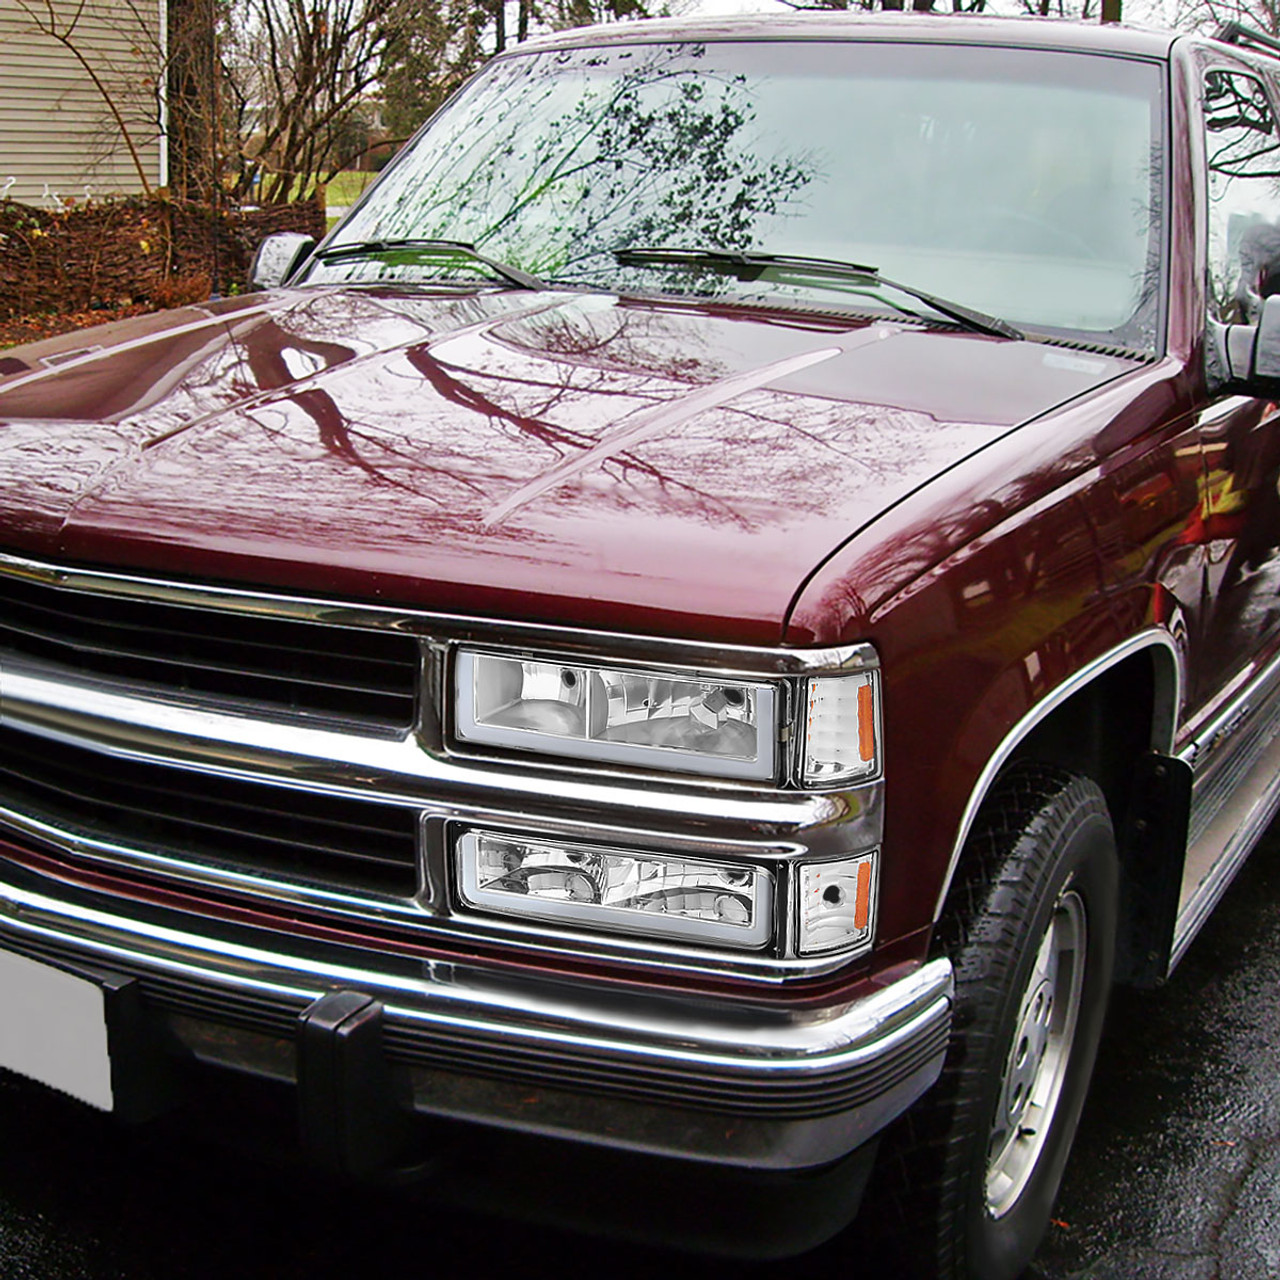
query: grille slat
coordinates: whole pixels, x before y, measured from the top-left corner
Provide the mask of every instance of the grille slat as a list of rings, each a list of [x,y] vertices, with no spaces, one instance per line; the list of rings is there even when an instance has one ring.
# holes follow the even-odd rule
[[[0,729],[0,804],[62,830],[134,848],[157,851],[246,871],[287,876],[343,889],[408,897],[417,891],[416,810],[328,794],[308,792],[117,757],[10,729]]]
[[[96,594],[6,576],[0,578],[0,649],[73,668],[88,674],[144,682],[185,693],[250,699],[267,706],[408,727],[413,721],[419,656],[417,641],[401,634]]]
[[[184,668],[195,668],[220,675],[242,675],[246,664],[251,663],[259,667],[277,666],[283,669],[298,657],[297,651],[275,646],[241,643],[234,647],[245,661],[233,661],[229,658],[213,659],[197,655],[193,646],[180,647],[178,637],[173,642],[178,652],[169,655],[103,642],[93,644],[81,638],[73,643],[66,639],[51,639],[48,634],[32,627],[20,627],[7,618],[0,626],[0,631],[16,638],[10,646],[21,651],[23,642],[33,648],[38,645],[61,648],[61,661],[74,661],[74,655],[82,655],[91,661],[145,661],[155,665],[154,680],[186,688],[188,681],[182,675]],[[308,677],[295,670],[289,678],[298,685],[361,691],[394,692],[402,674],[389,663],[379,663],[377,659],[360,658],[361,670],[370,677],[357,680],[354,676]],[[337,665],[330,655],[312,654],[312,658]]]
[[[33,640],[58,638],[70,648],[123,657],[153,656],[157,639],[178,646],[190,661],[219,667],[227,665],[222,656],[229,638],[192,635],[170,626],[160,626],[163,615],[152,619],[150,626],[129,618],[89,617],[62,609],[25,605],[18,601],[6,601],[9,613],[4,626]],[[335,666],[348,655],[329,653],[321,643],[324,633],[310,637],[315,643],[305,647],[306,631],[273,638],[268,634],[234,637],[234,649],[257,665],[281,664],[302,655],[309,661]],[[387,688],[394,688],[400,673],[400,664],[373,651],[360,655]],[[258,628],[270,628],[280,620],[255,618]],[[76,598],[99,606],[103,601],[80,595]],[[162,610],[168,606],[150,605],[151,609]]]

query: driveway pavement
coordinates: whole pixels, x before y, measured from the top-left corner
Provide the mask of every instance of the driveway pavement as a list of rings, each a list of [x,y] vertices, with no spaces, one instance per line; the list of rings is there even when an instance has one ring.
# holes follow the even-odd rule
[[[1274,825],[1165,989],[1144,995],[1121,993],[1112,1008],[1102,1057],[1051,1232],[1032,1275],[1043,1280],[1276,1280],[1280,1275],[1280,824]]]

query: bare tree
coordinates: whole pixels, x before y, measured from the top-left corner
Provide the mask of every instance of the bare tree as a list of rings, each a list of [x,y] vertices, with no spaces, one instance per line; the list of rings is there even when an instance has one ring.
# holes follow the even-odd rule
[[[206,204],[215,203],[215,189],[225,151],[220,123],[220,85],[222,74],[218,50],[219,0],[167,0],[169,55],[167,71],[170,168],[170,190],[176,197]]]
[[[442,0],[427,8],[406,8],[387,45],[382,70],[388,127],[397,133],[410,133],[493,54],[501,52],[512,42],[523,43],[533,31],[558,30],[596,23],[647,17],[679,6],[684,0],[668,0],[658,6],[648,0],[478,0]]]
[[[934,0],[797,0],[783,0],[793,8],[803,10],[852,10],[871,11],[875,10],[900,11],[907,9],[917,12],[932,12],[939,8],[958,13],[978,13],[987,12],[988,0],[945,0],[941,6]]]
[[[1176,21],[1178,26],[1213,32],[1229,22],[1237,22],[1275,36],[1280,36],[1280,0],[1180,0]]]
[[[348,157],[339,154],[364,97],[373,88],[403,0],[239,0],[228,11],[224,26],[223,65],[229,109],[239,139],[234,194],[271,203],[310,194]]]
[[[793,8],[804,10],[874,10],[901,11],[907,9],[919,12],[947,11],[956,13],[1015,12],[1023,15],[1117,22],[1121,21],[1121,0],[1014,0],[1014,4],[997,0],[783,0]]]

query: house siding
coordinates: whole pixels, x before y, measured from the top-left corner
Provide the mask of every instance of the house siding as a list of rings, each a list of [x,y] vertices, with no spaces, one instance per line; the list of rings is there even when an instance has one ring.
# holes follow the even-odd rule
[[[9,199],[51,206],[49,192],[83,201],[87,186],[94,197],[141,191],[144,186],[102,95],[70,51],[35,26],[49,24],[50,14],[63,30],[81,8],[73,38],[111,94],[137,147],[147,181],[154,188],[166,183],[156,84],[161,83],[163,24],[160,6],[152,0],[134,6],[122,0],[87,0],[83,6],[61,0],[0,0],[0,188]]]

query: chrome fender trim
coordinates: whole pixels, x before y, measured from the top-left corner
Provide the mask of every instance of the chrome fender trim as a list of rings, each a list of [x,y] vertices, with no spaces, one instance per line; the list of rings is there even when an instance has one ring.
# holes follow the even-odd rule
[[[1019,720],[1001,742],[980,773],[964,810],[934,909],[933,918],[935,922],[940,918],[965,844],[979,810],[1000,771],[1029,733],[1059,707],[1116,664],[1147,649],[1164,649],[1171,659],[1168,669],[1157,665],[1155,699],[1151,739],[1153,749],[1168,752],[1172,750],[1184,688],[1182,654],[1168,631],[1152,626],[1086,664],[1058,685]]]

